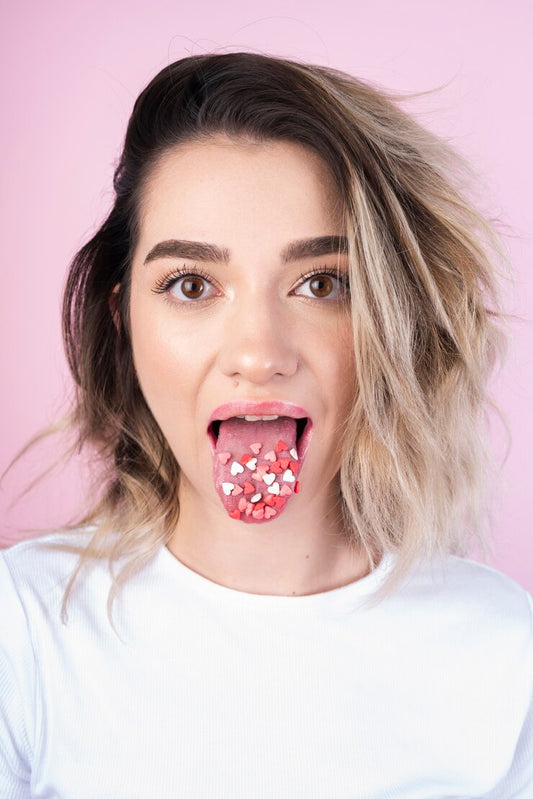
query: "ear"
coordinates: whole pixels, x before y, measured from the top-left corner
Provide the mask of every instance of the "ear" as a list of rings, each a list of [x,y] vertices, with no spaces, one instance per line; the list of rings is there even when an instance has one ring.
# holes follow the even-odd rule
[[[112,293],[109,297],[108,302],[109,308],[113,322],[118,333],[120,333],[121,327],[121,322],[119,308],[119,299],[120,283],[118,283],[113,289]]]

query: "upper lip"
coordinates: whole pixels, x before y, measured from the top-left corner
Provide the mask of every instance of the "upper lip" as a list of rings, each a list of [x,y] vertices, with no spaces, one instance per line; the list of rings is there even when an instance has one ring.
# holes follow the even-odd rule
[[[310,414],[306,409],[293,403],[279,400],[265,401],[260,402],[243,400],[234,400],[219,406],[213,411],[209,420],[209,425],[215,421],[223,421],[236,416],[242,416],[249,415],[262,416],[273,415],[284,416],[297,419],[304,418],[310,419]]]

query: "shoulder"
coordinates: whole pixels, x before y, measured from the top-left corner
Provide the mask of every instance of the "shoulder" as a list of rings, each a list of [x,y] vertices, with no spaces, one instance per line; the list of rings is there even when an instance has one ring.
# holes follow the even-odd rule
[[[410,592],[421,595],[438,607],[448,607],[451,612],[459,610],[472,619],[485,617],[489,617],[494,621],[498,620],[507,621],[514,619],[520,620],[531,630],[532,621],[531,612],[531,597],[526,590],[513,580],[494,568],[467,558],[451,555],[436,561],[430,565],[426,564],[415,569],[407,587]]]
[[[79,531],[55,533],[17,543],[11,547],[0,551],[0,604],[3,609],[8,607],[12,614],[10,622],[2,612],[3,621],[0,625],[0,632],[8,624],[10,634],[13,628],[13,621],[22,612],[29,624],[39,619],[44,623],[50,622],[59,616],[64,593],[79,562],[79,556],[91,538],[92,530],[84,529]],[[88,571],[89,579],[84,582],[85,590],[91,591],[96,584],[101,588],[109,585],[110,579],[106,561],[93,561],[93,568]],[[19,609],[18,613],[14,610],[18,605]]]
[[[479,675],[492,673],[496,679],[513,674],[527,694],[533,690],[533,603],[530,594],[516,582],[492,567],[459,556],[447,556],[430,564],[418,564],[396,595],[393,607],[397,619],[409,619],[408,624],[441,658],[445,652],[453,653],[452,659],[454,668],[479,665]]]
[[[54,533],[40,537],[22,541],[0,552],[0,567],[2,574],[0,581],[0,590],[3,594],[14,586],[20,593],[28,590],[47,591],[65,581],[76,566],[80,552],[89,541],[90,531],[81,530],[76,532]]]

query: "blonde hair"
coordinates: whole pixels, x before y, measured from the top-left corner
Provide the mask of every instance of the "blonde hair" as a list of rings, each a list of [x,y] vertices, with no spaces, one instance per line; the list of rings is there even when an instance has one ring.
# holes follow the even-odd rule
[[[128,315],[130,258],[136,244],[143,187],[162,153],[178,144],[218,133],[261,140],[292,140],[313,149],[331,169],[344,210],[349,249],[354,348],[358,384],[342,441],[341,502],[348,541],[366,552],[373,567],[386,552],[395,552],[395,565],[379,596],[384,596],[406,576],[416,557],[450,553],[464,554],[470,535],[483,542],[481,527],[486,462],[481,424],[486,403],[486,382],[502,345],[494,264],[499,252],[493,229],[455,188],[465,167],[442,141],[422,128],[381,91],[339,71],[248,53],[188,57],[166,67],[152,80],[135,103],[114,182],[116,200],[107,220],[73,260],[64,298],[64,335],[68,359],[78,390],[70,423],[77,433],[76,447],[94,446],[107,472],[99,478],[105,490],[79,524],[92,530],[66,591],[63,611],[76,578],[92,558],[108,558],[113,569],[120,560],[109,598],[109,610],[120,586],[170,540],[178,519],[179,467],[141,393],[132,362]],[[109,310],[109,297],[119,284],[114,321]]]

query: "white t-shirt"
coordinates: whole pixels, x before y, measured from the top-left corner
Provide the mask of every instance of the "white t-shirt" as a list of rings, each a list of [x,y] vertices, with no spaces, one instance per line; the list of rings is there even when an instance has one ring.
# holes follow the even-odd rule
[[[59,617],[62,594],[76,557],[44,549],[41,544],[60,537],[51,535],[37,542],[24,542],[0,554],[0,796],[4,799],[411,799],[533,799],[533,636],[531,596],[516,583],[490,568],[454,556],[446,559],[445,568],[417,565],[406,584],[377,606],[365,608],[362,601],[380,584],[394,560],[388,555],[368,577],[332,591],[297,597],[248,594],[216,584],[182,564],[165,548],[123,588],[115,607],[116,636],[108,620],[106,604],[110,580],[105,561],[90,569],[73,593],[67,625]]]

